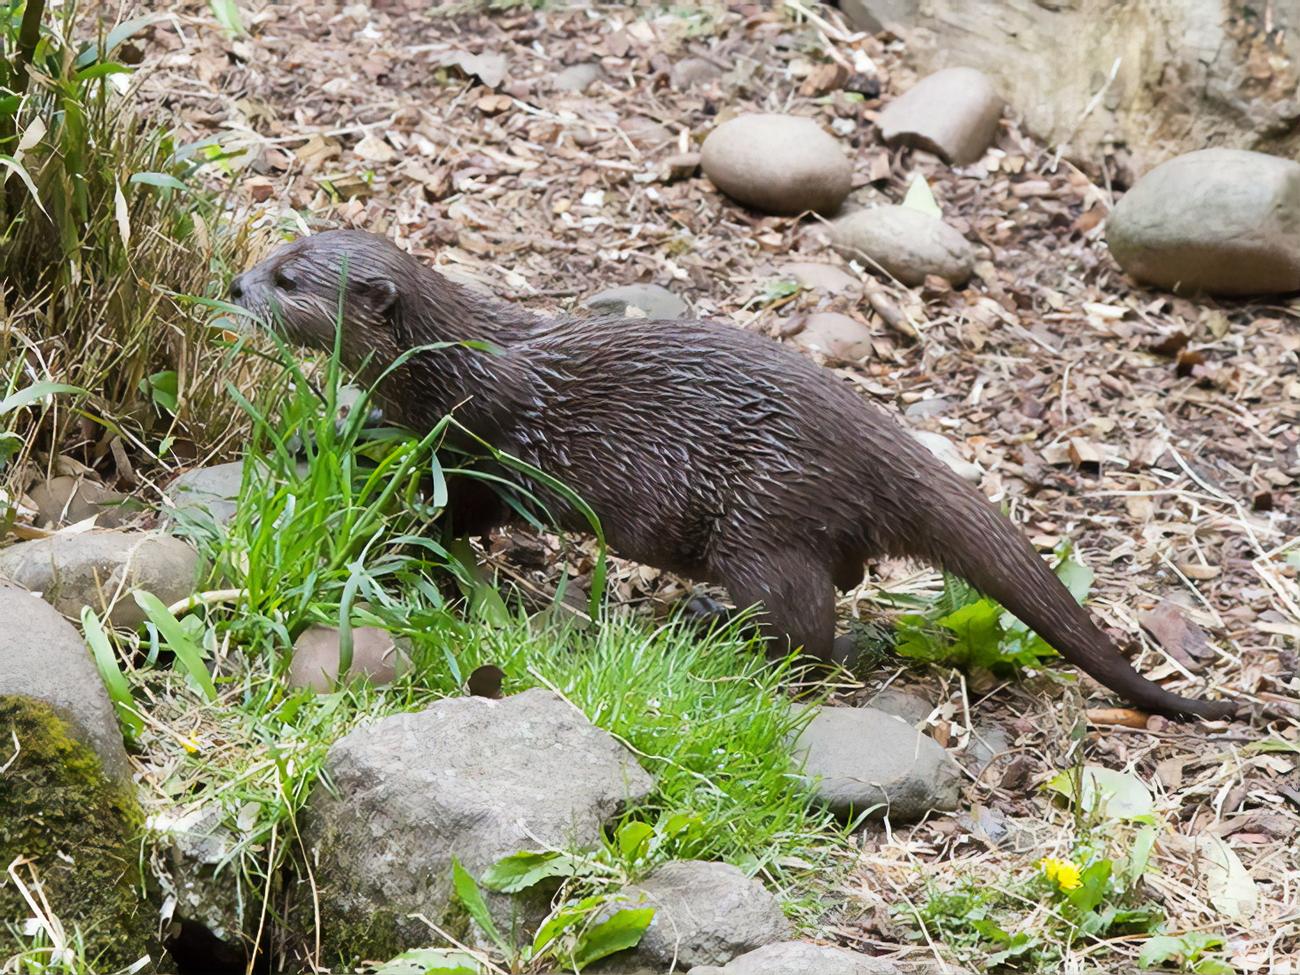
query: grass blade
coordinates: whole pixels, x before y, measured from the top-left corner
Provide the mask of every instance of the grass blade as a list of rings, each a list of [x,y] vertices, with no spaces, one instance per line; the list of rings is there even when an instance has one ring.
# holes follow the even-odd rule
[[[144,731],[144,722],[134,708],[134,700],[129,686],[121,669],[106,632],[97,614],[89,607],[83,607],[81,616],[84,635],[128,739],[134,741]]]
[[[177,620],[154,594],[137,590],[134,594],[135,601],[146,613],[175,655],[183,670],[198,686],[208,701],[216,701],[218,694],[203,659],[202,650],[193,642]]]

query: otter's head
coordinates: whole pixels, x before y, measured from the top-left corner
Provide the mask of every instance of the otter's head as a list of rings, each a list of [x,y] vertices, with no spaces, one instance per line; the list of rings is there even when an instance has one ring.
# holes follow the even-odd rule
[[[390,360],[411,344],[402,313],[402,290],[415,286],[423,266],[383,237],[360,230],[335,230],[309,236],[280,247],[255,266],[234,278],[229,289],[233,302],[254,314],[265,327],[281,328],[290,342],[324,351],[332,350],[340,323],[343,360],[354,367],[368,356]]]

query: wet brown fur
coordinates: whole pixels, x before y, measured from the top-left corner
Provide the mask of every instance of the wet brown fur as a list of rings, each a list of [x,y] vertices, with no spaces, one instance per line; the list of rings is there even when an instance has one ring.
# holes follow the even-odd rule
[[[387,415],[415,429],[428,429],[451,410],[466,429],[567,483],[595,509],[613,551],[643,563],[723,586],[739,606],[761,604],[771,636],[822,660],[829,660],[835,627],[835,591],[859,584],[866,560],[883,555],[912,557],[945,567],[1006,607],[1072,662],[1137,705],[1154,712],[1222,718],[1236,711],[1232,704],[1179,697],[1140,676],[1080,607],[1015,526],[883,411],[867,403],[844,382],[777,342],[737,328],[709,322],[632,319],[541,319],[458,286],[379,237],[359,231],[331,231],[288,244],[235,280],[234,298],[267,321],[277,309],[290,339],[320,349],[333,348],[341,272],[347,276],[341,344],[344,363],[371,380],[408,348],[429,343],[487,340],[502,347],[494,352],[458,347],[419,352],[381,381],[377,392]],[[448,504],[462,532],[479,534],[506,519],[506,508],[471,488]],[[586,529],[581,515],[548,496],[567,529]]]

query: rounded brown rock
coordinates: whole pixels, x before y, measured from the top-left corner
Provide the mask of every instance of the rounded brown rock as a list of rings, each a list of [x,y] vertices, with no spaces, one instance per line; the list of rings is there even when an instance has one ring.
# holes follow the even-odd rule
[[[1187,293],[1201,292],[1218,295],[1260,295],[1300,291],[1300,162],[1253,151],[1217,148],[1188,153],[1158,165],[1140,179],[1117,203],[1107,221],[1106,240],[1116,262],[1138,282]]]
[[[957,230],[938,218],[912,207],[892,205],[857,211],[838,219],[830,226],[830,238],[835,249],[847,259],[856,260],[872,271],[883,271],[905,285],[916,286],[923,284],[927,275],[935,275],[956,286],[964,284],[974,271],[975,249]]]
[[[810,210],[828,215],[837,211],[852,187],[852,166],[837,140],[809,118],[777,114],[746,114],[722,123],[707,136],[701,150],[701,167],[712,183],[729,197],[750,207],[777,215],[796,215]]]

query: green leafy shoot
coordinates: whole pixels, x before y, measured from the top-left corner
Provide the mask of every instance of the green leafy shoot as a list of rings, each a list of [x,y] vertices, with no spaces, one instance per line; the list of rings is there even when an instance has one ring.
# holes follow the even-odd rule
[[[508,956],[513,954],[513,949],[503,937],[492,918],[479,886],[457,859],[453,858],[453,887],[458,899],[474,921],[501,951]]]
[[[608,918],[582,931],[572,952],[572,964],[579,970],[616,952],[634,947],[638,944],[653,919],[655,911],[652,907],[620,909]]]
[[[946,574],[944,593],[928,612],[903,615],[898,619],[895,651],[902,656],[930,663],[940,663],[969,669],[980,668],[999,673],[1021,667],[1032,667],[1056,655],[1056,651],[992,599],[980,597],[961,580]],[[1091,586],[1095,574],[1072,557],[1069,544],[1057,548],[1058,563],[1054,571],[1078,601],[1082,602]]]
[[[1151,938],[1144,944],[1139,956],[1139,964],[1147,968],[1163,965],[1173,962],[1179,965],[1182,970],[1200,975],[1235,975],[1236,969],[1216,953],[1226,944],[1223,937],[1207,933],[1192,932],[1176,936],[1162,935]]]
[[[463,951],[440,948],[419,948],[406,951],[376,968],[375,975],[479,975],[484,970],[476,958]]]

